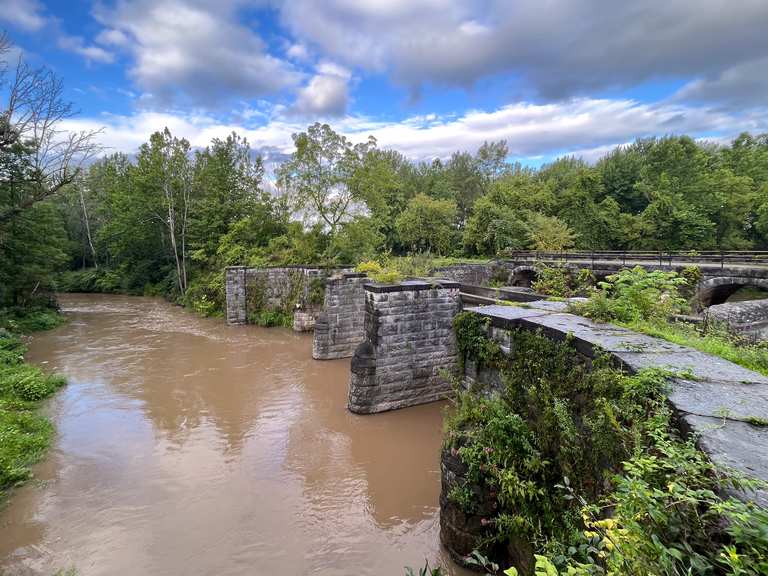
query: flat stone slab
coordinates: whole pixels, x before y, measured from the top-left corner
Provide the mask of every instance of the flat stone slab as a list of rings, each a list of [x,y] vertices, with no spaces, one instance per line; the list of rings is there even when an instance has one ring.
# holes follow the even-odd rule
[[[673,378],[668,395],[670,400],[680,412],[694,415],[733,420],[746,421],[753,419],[759,419],[768,423],[768,384],[737,384],[732,382],[712,381],[694,381],[685,379]]]
[[[548,311],[534,309],[527,306],[503,305],[491,305],[487,306],[471,307],[466,309],[466,311],[471,311],[490,318],[494,320],[508,321],[510,328],[516,327],[517,321],[526,318],[549,315]],[[500,326],[505,322],[497,322]]]
[[[640,352],[618,352],[614,355],[632,371],[637,371],[647,368],[666,368],[678,373],[690,373],[695,379],[746,385],[759,383],[768,385],[768,377],[735,364],[722,358],[684,347],[680,347],[680,351],[651,354]]]
[[[737,470],[749,476],[764,480],[768,478],[768,426],[757,426],[744,422],[694,415],[685,415],[682,419],[685,425],[699,436],[697,445],[715,464]],[[736,495],[746,500],[752,500],[764,507],[768,507],[768,491],[762,489],[754,493],[741,493]]]

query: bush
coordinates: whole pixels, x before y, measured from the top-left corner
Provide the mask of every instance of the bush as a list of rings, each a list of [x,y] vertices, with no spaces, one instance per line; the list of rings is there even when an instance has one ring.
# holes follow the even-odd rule
[[[581,269],[575,273],[569,267],[539,263],[536,266],[536,278],[532,284],[532,288],[535,292],[557,298],[566,298],[574,296],[587,296],[594,291],[595,278],[590,269]]]
[[[249,314],[248,322],[264,327],[291,327],[293,323],[293,319],[292,315],[281,310],[277,309],[263,309]]]
[[[8,308],[0,309],[0,329],[6,329],[12,332],[23,333],[27,333],[35,331],[52,329],[62,323],[63,319],[56,308],[40,306],[42,307],[24,308]]]
[[[23,355],[26,349],[21,340],[4,329],[0,329],[0,498],[5,490],[31,477],[29,466],[41,456],[49,444],[53,429],[47,419],[36,413],[37,404],[65,384],[63,377],[46,375],[38,368],[24,363]]]
[[[389,268],[384,268],[382,265],[375,261],[367,261],[359,264],[356,268],[356,272],[365,273],[370,278],[376,282],[384,284],[392,284],[400,282],[403,278],[400,272],[395,269]]]
[[[686,285],[686,280],[674,272],[652,271],[637,266],[631,269],[625,269],[613,275],[608,276],[605,281],[599,283],[599,291],[595,292],[587,303],[575,307],[575,311],[585,316],[604,322],[612,321],[629,322],[657,320],[665,321],[674,314],[687,312],[689,308],[686,301],[679,293],[679,288]]]
[[[751,491],[757,484],[729,471],[718,469],[695,446],[695,438],[685,441],[677,432],[665,394],[667,373],[652,369],[631,377],[613,368],[607,358],[598,358],[588,367],[570,340],[559,344],[532,332],[514,331],[511,357],[499,354],[483,339],[488,325],[461,315],[457,325],[457,346],[468,358],[495,367],[502,374],[503,389],[490,397],[467,391],[457,393],[455,407],[446,420],[446,447],[462,460],[469,471],[448,490],[451,501],[471,513],[478,487],[495,499],[494,512],[480,522],[490,529],[490,539],[481,542],[481,552],[500,553],[520,537],[533,545],[537,574],[557,575],[740,574],[765,574],[768,567],[768,511],[727,496],[729,490]]]

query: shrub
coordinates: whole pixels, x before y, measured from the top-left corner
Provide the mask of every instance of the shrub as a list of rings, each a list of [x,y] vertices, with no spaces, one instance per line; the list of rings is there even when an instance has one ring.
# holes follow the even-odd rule
[[[293,318],[291,314],[279,309],[262,309],[249,314],[248,322],[264,327],[291,327],[293,323]]]
[[[24,363],[23,353],[27,350],[21,340],[4,329],[0,329],[0,498],[6,489],[31,477],[29,466],[40,457],[49,444],[53,429],[47,419],[35,412],[39,401],[51,395],[65,383],[62,377],[46,375],[39,368]]]
[[[599,289],[586,304],[575,307],[578,313],[600,321],[609,321],[632,322],[644,320],[660,320],[665,321],[674,314],[688,311],[688,303],[679,295],[679,287],[686,285],[686,280],[674,272],[649,271],[639,266],[629,269],[625,269],[613,275],[608,276],[605,281],[599,283]]]
[[[401,274],[398,270],[389,267],[385,268],[379,263],[375,261],[367,261],[361,263],[356,267],[356,271],[362,273],[366,273],[370,278],[376,282],[384,284],[392,284],[400,282],[403,278]]]
[[[489,345],[481,342],[488,326],[463,315],[457,323],[457,339],[460,351],[475,362],[484,359],[501,372],[504,389],[489,397],[466,391],[457,393],[454,408],[446,420],[446,448],[461,458],[469,471],[448,490],[449,499],[466,511],[471,513],[477,486],[495,499],[495,511],[481,522],[490,528],[490,539],[480,543],[482,552],[499,553],[521,537],[534,546],[536,574],[559,575],[737,574],[756,575],[768,571],[768,511],[726,495],[734,490],[749,491],[758,485],[732,472],[716,468],[695,445],[695,437],[685,441],[677,432],[665,394],[667,373],[654,369],[629,377],[611,366],[607,358],[598,358],[588,367],[570,340],[559,344],[532,332],[513,331],[512,355],[488,354]]]

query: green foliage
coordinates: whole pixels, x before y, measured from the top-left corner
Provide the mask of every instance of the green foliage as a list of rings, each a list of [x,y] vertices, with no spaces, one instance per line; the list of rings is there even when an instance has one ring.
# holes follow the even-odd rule
[[[449,200],[435,200],[423,194],[419,194],[410,201],[405,209],[396,220],[396,228],[401,242],[415,251],[429,251],[439,254],[446,254],[450,252],[456,234],[454,225],[456,217],[456,204]]]
[[[49,307],[38,306],[36,307],[28,307],[0,308],[0,335],[4,329],[14,333],[28,333],[41,330],[48,330],[60,325],[63,321],[63,317],[58,312],[55,308]]]
[[[586,296],[592,293],[594,289],[595,278],[590,269],[581,269],[576,272],[565,266],[547,264],[539,262],[536,266],[536,276],[532,284],[532,288],[535,292],[557,298],[566,298],[574,296]]]
[[[413,568],[409,567],[405,567],[405,572],[406,576],[442,576],[444,573],[440,567],[431,568],[428,561],[425,561],[425,565],[416,572]]]
[[[532,248],[536,250],[549,251],[555,251],[564,250],[573,247],[576,239],[576,235],[567,223],[554,216],[548,216],[540,214],[533,214],[530,220],[529,229],[529,237]]]
[[[457,347],[459,354],[461,368],[468,359],[474,361],[478,366],[493,365],[497,363],[501,356],[501,350],[498,344],[489,338],[490,319],[471,312],[461,312],[453,319],[453,327],[456,338]]]
[[[18,338],[0,327],[0,499],[8,489],[30,478],[31,474],[29,466],[40,458],[49,444],[54,430],[47,419],[36,412],[39,402],[52,394],[66,383],[60,376],[45,375],[39,368],[25,363],[23,358],[26,348]],[[39,327],[39,314],[36,319],[20,323],[27,326]]]
[[[575,307],[576,311],[585,316],[601,321],[611,321],[630,322],[659,320],[666,321],[672,314],[687,312],[688,306],[686,300],[679,295],[679,288],[686,285],[687,281],[675,272],[649,271],[639,266],[629,269],[624,269],[616,274],[608,276],[605,282],[599,282],[599,290],[592,295],[587,303]]]
[[[763,574],[768,567],[768,511],[725,495],[724,489],[751,491],[757,484],[727,470],[717,469],[695,446],[695,437],[685,441],[677,434],[665,395],[667,374],[656,369],[628,377],[599,357],[588,367],[570,342],[559,344],[532,332],[514,331],[511,356],[495,355],[492,366],[501,371],[504,388],[491,396],[460,391],[446,420],[446,446],[467,465],[468,474],[450,489],[448,497],[468,512],[474,508],[473,496],[477,486],[496,500],[495,513],[483,520],[491,538],[479,544],[498,553],[499,546],[521,537],[534,545],[536,574],[548,575],[747,574]],[[480,340],[487,329],[482,322],[462,318],[457,338],[459,348],[476,362],[487,349]]]
[[[293,323],[293,315],[280,309],[268,308],[266,309],[261,309],[249,312],[248,319],[249,323],[264,327],[291,327]]]
[[[382,266],[378,261],[366,261],[360,263],[356,268],[356,272],[364,273],[375,282],[386,284],[391,284],[399,282],[404,278],[399,271],[393,268]]]
[[[328,249],[329,260],[344,265],[374,258],[380,253],[385,241],[385,236],[379,231],[379,225],[371,218],[357,217],[352,220],[341,225],[339,231],[330,241]]]

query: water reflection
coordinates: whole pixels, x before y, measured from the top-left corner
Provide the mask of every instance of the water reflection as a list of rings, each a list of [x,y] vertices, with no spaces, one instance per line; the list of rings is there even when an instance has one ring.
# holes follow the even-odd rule
[[[10,575],[47,574],[74,565],[80,574],[403,574],[402,566],[421,564],[425,556],[446,563],[438,546],[437,506],[441,407],[432,405],[372,417],[354,416],[345,410],[349,361],[311,361],[311,338],[284,330],[225,326],[220,320],[199,318],[159,300],[111,296],[76,295],[63,299],[70,322],[57,330],[34,337],[29,358],[68,376],[70,385],[49,404],[59,432],[49,458],[36,469],[38,481],[21,488],[0,515],[0,572]]]

